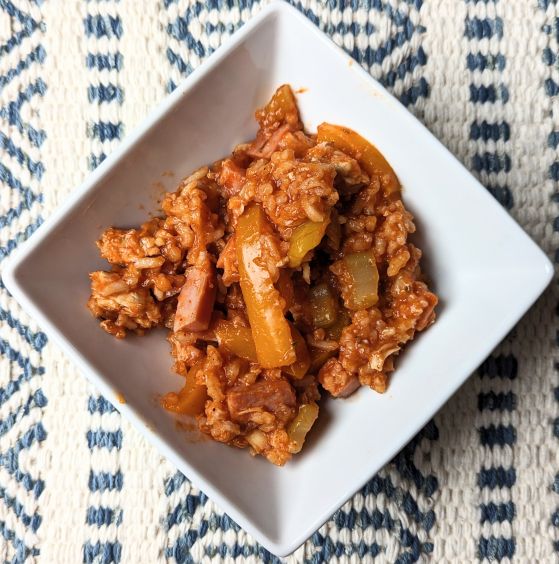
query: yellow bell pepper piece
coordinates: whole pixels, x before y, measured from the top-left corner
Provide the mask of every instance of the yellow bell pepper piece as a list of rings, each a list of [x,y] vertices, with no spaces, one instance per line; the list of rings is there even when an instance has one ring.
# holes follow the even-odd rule
[[[349,325],[352,321],[347,309],[344,307],[339,307],[338,314],[335,323],[326,329],[327,338],[337,341],[339,341],[344,328]]]
[[[249,206],[238,220],[236,233],[237,239],[237,255],[241,289],[246,306],[258,360],[263,368],[275,368],[293,364],[296,359],[289,325],[283,314],[281,297],[274,285],[268,271],[265,267],[260,239],[261,235],[271,229],[264,213],[258,205]]]
[[[327,328],[334,324],[336,320],[338,312],[338,304],[336,299],[327,283],[320,283],[310,288],[309,293],[310,308],[312,319],[313,327],[318,328]]]
[[[311,348],[309,352],[311,360],[311,363],[308,372],[312,374],[317,374],[320,369],[325,363],[327,360],[337,354],[337,351],[328,350],[313,348]]]
[[[342,291],[346,307],[351,310],[357,310],[369,308],[377,303],[378,299],[378,288],[379,276],[373,251],[371,249],[367,251],[352,253],[343,257],[342,261],[344,265],[347,276],[344,281],[348,284]]]
[[[283,369],[284,372],[291,375],[296,379],[302,379],[305,375],[310,367],[311,361],[305,340],[298,330],[295,327],[291,326],[291,333],[296,355],[296,361],[289,366]]]
[[[300,266],[307,253],[319,245],[326,231],[330,219],[326,219],[321,222],[316,222],[308,221],[295,228],[290,239],[290,246],[288,251],[289,267],[294,268]]]
[[[161,403],[164,409],[175,413],[193,416],[199,415],[204,411],[205,403],[207,399],[207,390],[206,386],[197,384],[196,373],[203,368],[204,361],[202,360],[194,365],[189,371],[186,377],[186,381],[184,386],[178,393],[172,392],[165,394],[161,399]]]
[[[292,453],[298,453],[302,449],[306,436],[312,427],[318,416],[319,408],[317,404],[314,402],[300,406],[298,413],[290,424],[287,430],[288,436],[290,441],[289,450]]]
[[[226,320],[219,320],[216,325],[215,330],[215,334],[219,344],[232,353],[239,357],[253,362],[257,362],[257,358],[255,345],[251,330],[250,328],[242,326]]]

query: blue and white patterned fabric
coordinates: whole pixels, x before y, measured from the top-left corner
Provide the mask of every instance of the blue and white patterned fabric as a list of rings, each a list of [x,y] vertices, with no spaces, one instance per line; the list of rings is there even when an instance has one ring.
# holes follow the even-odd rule
[[[559,562],[559,298],[557,281],[441,412],[394,459],[287,560],[291,563],[350,562],[551,562]],[[3,562],[88,563],[152,562],[277,561],[139,437],[108,402],[89,386],[0,285],[0,556]],[[28,237],[90,170],[96,167],[143,116],[261,6],[249,0],[0,0],[0,262]],[[559,6],[555,0],[300,0],[292,3],[388,88],[451,149],[554,260],[559,261]]]

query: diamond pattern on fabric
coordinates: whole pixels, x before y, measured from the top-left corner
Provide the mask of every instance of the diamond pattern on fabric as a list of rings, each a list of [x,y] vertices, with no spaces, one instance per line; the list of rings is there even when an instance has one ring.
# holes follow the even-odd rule
[[[556,313],[558,298],[556,284],[484,363],[451,403],[299,549],[285,561],[290,564],[332,562],[551,562],[559,553],[559,468],[556,464],[559,432],[558,333]],[[5,562],[272,562],[284,562],[266,551],[168,463],[162,463],[153,449],[140,462],[131,455],[141,441],[100,393],[89,389],[72,397],[62,384],[76,375],[57,359],[58,352],[0,284],[0,555]],[[559,210],[558,33],[559,9],[556,0],[460,0],[451,4],[444,0],[294,0],[290,2],[393,93],[441,139],[553,258],[559,257]],[[251,0],[160,0],[146,17],[148,3],[111,0],[0,0],[0,263],[31,235],[72,186],[59,184],[59,177],[71,184],[65,169],[96,168],[131,130],[139,92],[152,88],[144,110],[170,91],[265,3]],[[61,521],[65,534],[49,538],[46,515]],[[58,80],[66,83],[67,100],[50,99]],[[80,430],[62,428],[69,409],[74,416]],[[75,145],[75,162],[60,156],[67,145]],[[53,487],[60,475],[67,492]],[[54,416],[63,422],[55,437]],[[135,520],[134,509],[146,515]],[[137,53],[150,53],[149,61]]]

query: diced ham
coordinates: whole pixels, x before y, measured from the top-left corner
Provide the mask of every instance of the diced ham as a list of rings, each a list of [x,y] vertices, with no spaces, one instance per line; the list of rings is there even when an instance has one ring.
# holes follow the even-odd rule
[[[199,266],[193,266],[187,272],[185,283],[179,295],[177,309],[175,314],[174,329],[175,332],[182,330],[195,331],[202,331],[208,329],[215,300],[217,288],[215,269],[212,262],[208,261]]]
[[[231,197],[237,195],[241,190],[245,182],[245,170],[240,167],[231,159],[225,159],[222,163],[218,181],[226,193],[227,197]]]
[[[318,379],[323,388],[329,392],[333,397],[346,397],[352,394],[360,385],[359,379],[356,375],[352,374],[345,370],[340,362],[334,358],[330,358],[324,365],[319,372]]]
[[[283,412],[286,408],[290,409],[296,407],[296,398],[294,390],[290,384],[284,380],[274,380],[258,382],[244,388],[231,391],[227,395],[227,403],[229,411],[233,419],[238,420],[242,419],[244,415],[256,410],[265,410],[273,414]]]
[[[261,136],[260,131],[247,154],[256,158],[269,158],[278,146],[283,136],[290,130],[290,126],[288,124],[284,124],[277,129],[267,138]]]

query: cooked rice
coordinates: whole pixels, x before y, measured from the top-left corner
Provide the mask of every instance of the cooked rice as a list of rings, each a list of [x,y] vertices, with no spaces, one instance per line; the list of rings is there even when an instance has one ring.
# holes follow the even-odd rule
[[[213,439],[239,447],[247,447],[276,464],[284,464],[296,450],[289,431],[300,407],[319,400],[319,385],[335,397],[347,396],[362,384],[384,393],[397,355],[412,337],[434,321],[437,298],[424,283],[419,265],[421,251],[407,240],[416,228],[399,195],[388,191],[386,177],[368,174],[358,159],[304,132],[288,86],[281,88],[267,107],[256,112],[261,128],[254,142],[237,146],[229,157],[194,172],[180,183],[176,192],[166,194],[162,204],[163,216],[146,221],[139,229],[106,229],[97,243],[101,256],[111,264],[112,270],[92,272],[89,308],[104,330],[118,338],[159,326],[167,326],[175,371],[203,391],[201,410],[197,417],[199,428]],[[260,236],[261,262],[280,294],[285,315],[304,337],[313,362],[305,377],[297,379],[281,368],[263,368],[257,363],[237,356],[218,344],[215,329],[219,320],[232,321],[239,330],[250,326],[239,278],[236,228],[240,216],[254,204],[261,207],[272,227]],[[352,292],[344,256],[372,251],[379,273],[379,301],[371,307],[350,311],[344,307]],[[212,298],[209,325],[202,329],[173,331],[178,296],[196,269],[197,284],[206,283]],[[326,281],[336,294],[346,324],[335,337],[323,328],[314,327],[309,306],[309,293],[317,283]],[[307,253],[300,266],[289,268],[290,241],[296,228],[306,222],[320,222],[331,221],[319,247]],[[168,394],[165,406],[177,412],[180,394]],[[202,328],[203,304],[199,308],[194,315]]]

